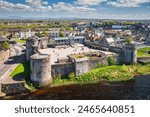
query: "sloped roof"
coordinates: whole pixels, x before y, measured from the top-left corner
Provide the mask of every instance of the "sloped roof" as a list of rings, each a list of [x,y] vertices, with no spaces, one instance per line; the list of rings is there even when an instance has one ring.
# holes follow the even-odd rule
[[[106,38],[107,42],[111,43],[115,41],[114,40],[113,38]]]
[[[9,41],[4,37],[0,37],[0,42]]]

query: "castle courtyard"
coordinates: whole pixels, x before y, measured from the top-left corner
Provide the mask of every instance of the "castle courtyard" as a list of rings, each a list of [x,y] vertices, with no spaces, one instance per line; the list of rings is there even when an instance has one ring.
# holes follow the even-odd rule
[[[40,49],[39,52],[42,54],[47,54],[51,55],[51,63],[52,65],[59,60],[66,59],[68,59],[67,55],[68,57],[68,55],[79,54],[89,53],[96,52],[101,52],[105,54],[106,55],[111,55],[115,53],[104,51],[102,51],[94,49],[89,48],[81,44],[76,44],[73,46],[66,46],[68,45],[64,46],[58,46],[55,48]]]

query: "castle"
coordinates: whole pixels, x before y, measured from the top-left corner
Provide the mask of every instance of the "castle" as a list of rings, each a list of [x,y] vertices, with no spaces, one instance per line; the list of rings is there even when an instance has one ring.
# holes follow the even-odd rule
[[[102,46],[98,44],[93,42],[89,42],[82,38],[80,37],[78,40],[78,37],[74,38],[66,38],[71,42],[70,46],[69,44],[67,45],[63,44],[62,47],[59,42],[60,41],[57,41],[57,45],[60,45],[58,46],[49,48],[48,46],[49,40],[48,38],[39,38],[35,36],[32,37],[28,39],[27,38],[26,47],[26,59],[31,61],[30,62],[31,80],[35,87],[41,87],[49,85],[53,79],[59,76],[67,76],[71,73],[73,73],[77,76],[86,73],[90,70],[97,66],[99,64],[108,64],[108,57],[112,57],[116,60],[116,64],[135,64],[137,60],[136,51],[136,46],[132,44],[127,45],[123,45],[121,48],[117,47],[107,47],[104,45]],[[59,39],[56,40],[62,40],[60,42],[64,42],[62,37],[62,39],[63,40]]]

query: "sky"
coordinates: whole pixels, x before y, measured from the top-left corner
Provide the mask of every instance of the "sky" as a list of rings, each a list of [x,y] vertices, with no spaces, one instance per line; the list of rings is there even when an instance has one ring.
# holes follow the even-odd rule
[[[34,19],[43,18],[74,18],[103,19],[150,19],[150,0],[0,0],[0,18],[18,17],[21,18],[36,18]]]

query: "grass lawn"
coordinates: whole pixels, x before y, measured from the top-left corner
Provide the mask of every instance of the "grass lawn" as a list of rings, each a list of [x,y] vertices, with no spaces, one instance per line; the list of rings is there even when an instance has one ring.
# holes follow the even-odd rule
[[[16,39],[18,40],[15,41],[22,44],[26,44],[26,40],[21,39],[23,40]]]
[[[19,64],[16,69],[12,72],[10,76],[13,77],[18,76],[22,76],[26,78],[30,77],[30,66],[29,62],[24,62],[20,64]]]
[[[71,56],[76,59],[84,58],[87,57],[83,54],[76,54]]]
[[[99,68],[94,69],[87,73],[80,76],[76,77],[73,79],[61,78],[57,78],[53,80],[52,85],[54,86],[70,84],[81,83],[81,84],[86,83],[97,82],[102,80],[111,81],[111,82],[116,81],[124,81],[132,79],[136,76],[141,75],[150,74],[150,64],[146,65],[124,65],[120,66],[116,65],[112,66],[106,66]]]
[[[146,51],[150,51],[150,47],[144,47],[146,48],[141,48],[137,50],[137,56],[140,57],[148,57],[149,56],[150,58],[150,54],[147,54]]]
[[[13,78],[14,77],[20,77],[18,78],[22,77],[25,78],[26,84],[25,83],[26,88],[28,88],[30,90],[34,90],[35,89],[32,83],[31,84],[30,75],[30,62],[22,62],[24,63],[20,63],[17,67],[11,74],[10,76]]]
[[[26,84],[26,88],[31,89],[29,90],[34,90],[35,89],[31,82],[30,77],[30,62],[22,62],[24,63],[20,63],[17,67],[11,74],[10,76],[13,78],[16,77],[20,78],[21,77],[25,78],[26,82],[25,86]]]

